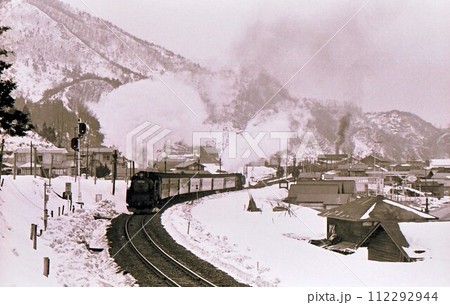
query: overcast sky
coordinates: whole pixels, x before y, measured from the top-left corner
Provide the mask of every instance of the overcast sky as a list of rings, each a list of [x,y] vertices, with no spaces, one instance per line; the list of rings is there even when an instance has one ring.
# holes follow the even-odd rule
[[[247,67],[264,70],[274,75],[284,84],[297,72],[299,73],[285,86],[298,97],[311,97],[352,101],[367,111],[384,111],[395,109],[414,112],[438,127],[450,126],[450,1],[444,0],[425,1],[421,0],[362,0],[326,0],[287,0],[281,1],[257,0],[127,0],[63,0],[94,15],[110,21],[134,35],[162,46],[208,67]]]

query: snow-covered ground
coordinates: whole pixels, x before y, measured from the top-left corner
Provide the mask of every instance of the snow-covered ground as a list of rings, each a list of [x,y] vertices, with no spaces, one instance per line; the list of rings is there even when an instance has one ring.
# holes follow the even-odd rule
[[[366,248],[361,248],[351,255],[343,255],[320,248],[308,243],[308,239],[320,239],[326,236],[326,219],[316,215],[319,213],[311,209],[297,206],[290,206],[292,213],[271,211],[274,206],[281,204],[281,199],[287,197],[287,190],[274,186],[269,187],[215,195],[197,201],[191,205],[185,204],[174,206],[163,214],[164,226],[177,242],[183,245],[194,253],[224,270],[239,280],[253,286],[285,286],[289,287],[322,286],[330,287],[337,286],[363,287],[378,286],[450,286],[450,238],[446,232],[450,232],[450,222],[437,223],[438,227],[427,224],[415,224],[409,231],[420,231],[423,226],[428,233],[428,241],[421,246],[426,247],[432,244],[431,257],[420,262],[410,263],[393,263],[368,261]],[[247,212],[246,208],[249,198],[249,191],[262,212]],[[417,240],[417,244],[426,239],[422,234]]]
[[[0,286],[17,286],[21,287],[44,286],[74,286],[78,287],[93,286],[133,286],[135,281],[130,275],[124,275],[118,272],[117,266],[109,256],[105,234],[106,227],[111,221],[104,219],[94,220],[94,215],[106,217],[113,217],[125,212],[125,191],[126,185],[124,181],[118,181],[116,185],[116,196],[111,195],[112,187],[111,181],[97,180],[95,185],[93,180],[81,179],[82,199],[85,204],[82,209],[77,205],[74,212],[69,212],[69,206],[67,201],[60,198],[55,193],[61,195],[65,189],[65,182],[71,182],[75,200],[77,197],[77,185],[72,177],[60,177],[51,181],[52,186],[49,194],[48,209],[50,214],[52,210],[54,218],[48,217],[48,227],[37,240],[37,247],[35,251],[30,237],[31,224],[38,224],[38,233],[43,227],[44,183],[48,183],[48,179],[29,176],[17,176],[15,181],[11,176],[4,176],[4,183],[0,193]],[[50,273],[48,277],[43,276],[43,257],[50,257]],[[100,252],[89,251],[87,246],[105,248]],[[64,205],[64,215],[58,217],[58,206],[61,210]],[[95,199],[97,194],[101,194],[102,200],[97,203]]]
[[[275,186],[214,195],[200,199],[191,204],[179,204],[163,213],[163,224],[175,240],[196,254],[232,275],[238,280],[252,286],[319,287],[427,286],[433,287],[450,285],[450,259],[448,255],[450,223],[439,223],[439,232],[430,226],[426,229],[429,234],[419,234],[414,246],[430,247],[430,254],[423,262],[407,263],[382,263],[367,260],[367,250],[359,249],[355,254],[345,256],[309,244],[308,239],[319,239],[325,236],[326,222],[315,210],[291,205],[289,210],[273,212],[273,207],[281,205],[281,199],[287,196],[287,190]],[[5,176],[4,184],[0,192],[0,286],[17,286],[22,287],[39,286],[134,286],[136,281],[129,275],[118,271],[118,267],[108,255],[106,239],[104,235],[109,219],[94,219],[94,215],[110,218],[125,212],[125,192],[126,184],[122,181],[117,182],[116,196],[111,195],[112,185],[110,180],[81,180],[82,194],[85,204],[82,210],[77,205],[75,212],[68,212],[68,202],[56,196],[64,191],[66,182],[71,182],[75,198],[77,188],[73,178],[63,177],[52,180],[52,190],[49,194],[48,210],[53,211],[54,217],[48,219],[48,227],[38,239],[37,251],[33,249],[30,234],[30,224],[37,224],[39,229],[43,228],[43,207],[44,185],[49,180],[27,176],[17,176],[15,181],[11,176]],[[261,212],[246,212],[250,192]],[[44,257],[50,257],[50,274],[48,278],[42,275]],[[105,248],[102,252],[89,251],[87,246]],[[57,217],[58,207],[65,206],[65,214]],[[419,223],[408,231],[420,232]],[[102,200],[96,203],[96,194],[102,194]]]

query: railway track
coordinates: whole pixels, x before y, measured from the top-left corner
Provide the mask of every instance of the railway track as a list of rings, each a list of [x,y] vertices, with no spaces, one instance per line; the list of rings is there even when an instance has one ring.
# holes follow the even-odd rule
[[[153,274],[160,278],[163,282],[169,286],[180,287],[214,287],[216,286],[181,263],[166,252],[152,239],[146,228],[147,215],[130,215],[126,220],[124,225],[126,241],[144,264],[150,269]]]

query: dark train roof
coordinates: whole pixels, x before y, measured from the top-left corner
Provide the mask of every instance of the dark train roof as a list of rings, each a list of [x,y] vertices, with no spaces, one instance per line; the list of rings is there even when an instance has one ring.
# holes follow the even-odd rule
[[[208,174],[200,173],[196,174],[188,173],[166,173],[154,172],[140,171],[133,176],[133,178],[139,177],[152,178],[191,178],[207,178],[211,177],[215,178],[224,177],[233,177],[237,175],[242,175],[238,173],[215,174]]]

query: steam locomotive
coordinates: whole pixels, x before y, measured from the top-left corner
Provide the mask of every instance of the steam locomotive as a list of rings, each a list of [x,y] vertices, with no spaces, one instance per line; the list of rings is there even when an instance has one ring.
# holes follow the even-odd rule
[[[127,190],[126,199],[128,210],[135,213],[154,213],[160,210],[164,204],[173,199],[189,199],[220,192],[242,189],[245,183],[245,177],[241,174],[189,174],[167,173],[151,172],[141,171],[132,177],[130,186]]]

